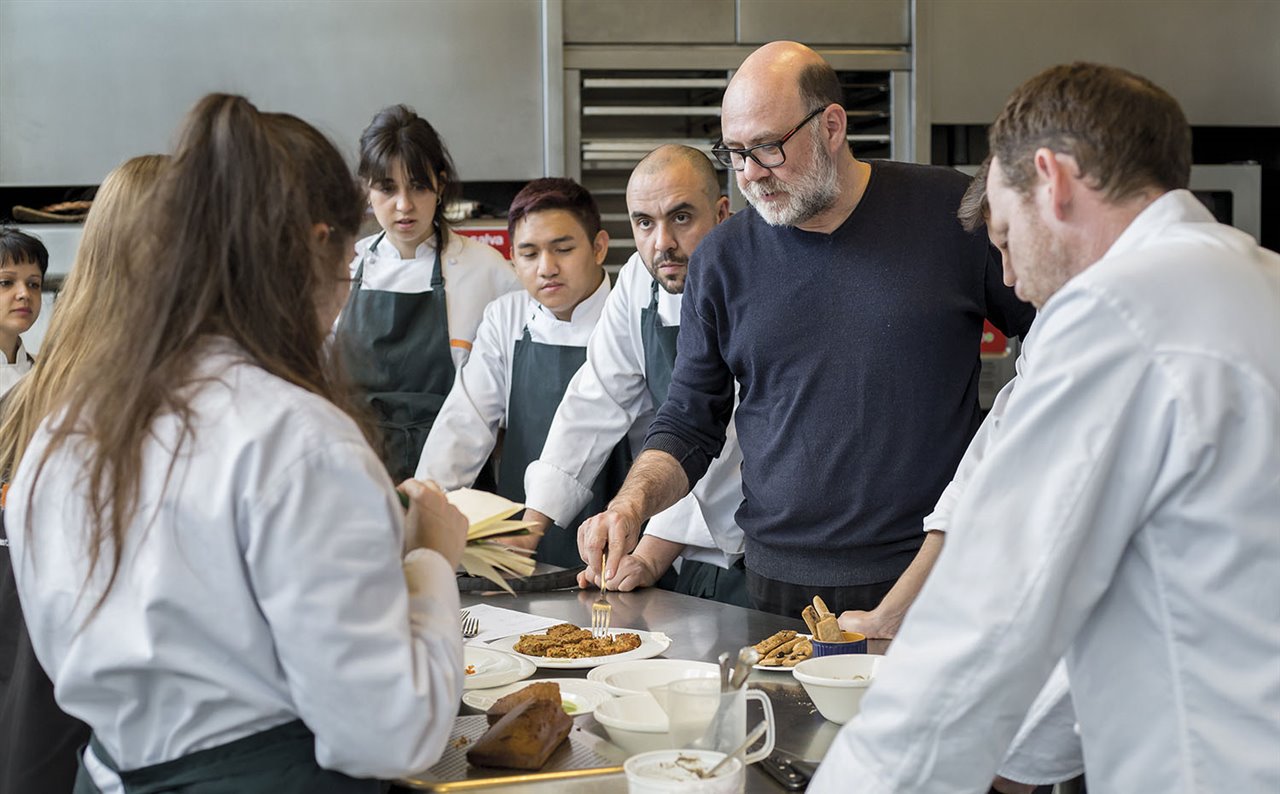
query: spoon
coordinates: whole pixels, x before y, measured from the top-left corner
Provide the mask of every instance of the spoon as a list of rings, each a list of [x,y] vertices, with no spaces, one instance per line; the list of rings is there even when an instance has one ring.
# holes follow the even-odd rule
[[[767,722],[762,720],[748,733],[744,741],[730,753],[722,759],[705,774],[705,778],[715,777],[718,771],[723,767],[731,760],[744,753],[748,747],[749,747],[761,738],[767,729]]]
[[[721,693],[729,691],[731,678],[734,671],[731,662],[732,658],[730,653],[726,651],[721,653],[718,658],[720,670]]]
[[[760,655],[753,646],[744,646],[740,650],[730,681],[730,689],[734,690],[739,689],[743,686],[753,666],[759,661]]]

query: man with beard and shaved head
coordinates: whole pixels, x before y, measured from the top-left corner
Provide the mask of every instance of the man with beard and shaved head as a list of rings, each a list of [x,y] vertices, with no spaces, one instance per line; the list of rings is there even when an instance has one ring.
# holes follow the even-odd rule
[[[689,263],[678,356],[670,392],[649,431],[645,448],[607,511],[583,523],[578,544],[591,573],[599,570],[607,547],[609,571],[636,544],[642,522],[684,495],[718,455],[732,414],[741,445],[744,500],[736,515],[745,537],[745,566],[753,606],[795,618],[815,594],[837,611],[874,608],[922,545],[921,523],[947,484],[981,418],[978,405],[979,349],[984,317],[1012,337],[1027,331],[1035,312],[1002,283],[999,257],[983,236],[965,231],[954,216],[968,179],[951,169],[887,162],[859,162],[849,151],[842,89],[834,71],[816,52],[793,42],[776,42],[760,48],[745,60],[727,87],[722,104],[723,142],[714,153],[732,169],[751,206],[708,234]]]
[[[704,153],[686,146],[666,145],[651,152],[632,171],[625,199],[638,250],[621,270],[600,322],[589,343],[587,361],[571,383],[559,407],[541,455],[526,471],[526,517],[547,525],[580,511],[591,494],[590,486],[610,447],[634,429],[643,434],[656,408],[665,400],[675,361],[682,297],[691,254],[708,232],[728,217],[728,199],[723,196],[714,166]],[[725,449],[690,495],[652,518],[634,550],[617,558],[616,574],[606,583],[611,590],[630,590],[655,584],[678,557],[682,557],[676,591],[744,606],[748,605],[742,561],[742,536],[733,515],[742,499],[739,455],[731,424]],[[599,585],[596,571],[580,574],[580,585]]]

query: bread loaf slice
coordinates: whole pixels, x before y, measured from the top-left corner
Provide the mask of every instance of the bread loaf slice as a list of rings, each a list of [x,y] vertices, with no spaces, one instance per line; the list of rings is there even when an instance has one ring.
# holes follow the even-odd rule
[[[564,742],[572,728],[573,720],[563,709],[560,703],[544,699],[535,699],[519,704],[488,729],[472,746],[467,753],[467,759],[472,764],[478,766],[533,770],[540,769],[556,749]]]
[[[494,725],[504,716],[520,704],[532,700],[548,700],[554,702],[558,706],[562,706],[562,698],[558,684],[554,682],[535,682],[515,692],[509,694],[496,701],[486,712],[487,721],[489,725]]]

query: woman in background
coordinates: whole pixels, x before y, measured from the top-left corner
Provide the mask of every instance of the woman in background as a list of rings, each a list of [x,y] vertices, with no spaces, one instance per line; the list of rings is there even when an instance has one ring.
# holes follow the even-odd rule
[[[43,280],[48,266],[48,251],[38,238],[15,229],[0,227],[0,354],[0,395],[7,393],[31,368],[34,361],[25,348],[20,335],[31,329],[41,312]]]
[[[76,782],[77,791],[376,792],[382,786],[373,778],[402,776],[436,761],[450,732],[464,674],[454,570],[464,544],[465,520],[436,489],[413,480],[400,486],[412,504],[407,515],[359,423],[344,408],[349,388],[326,367],[322,346],[349,288],[346,258],[361,217],[362,199],[338,151],[316,130],[293,116],[261,113],[243,98],[211,94],[191,111],[172,161],[145,207],[119,230],[132,241],[115,262],[125,284],[27,447],[13,479],[6,509],[14,571],[35,653],[53,681],[58,704],[94,731]],[[147,318],[149,333],[139,334],[137,318]]]
[[[381,110],[361,136],[358,174],[367,190],[367,198],[382,231],[359,241],[351,267],[352,289],[336,331],[341,360],[369,406],[382,434],[384,462],[395,483],[412,476],[427,436],[459,370],[469,356],[486,305],[498,296],[521,288],[511,267],[494,248],[452,232],[444,214],[448,205],[460,198],[460,183],[449,154],[433,126],[402,104]],[[491,486],[491,480],[481,479],[479,487]]]
[[[121,231],[125,219],[138,211],[169,158],[158,154],[130,159],[108,175],[97,192],[85,224],[74,265],[61,293],[42,346],[41,361],[3,403],[0,426],[0,479],[7,482],[50,404],[64,396],[66,382],[75,374],[99,326],[116,316],[111,308],[121,289],[128,289],[126,279],[112,266],[131,242]],[[61,711],[55,702],[52,683],[36,660],[21,612],[7,547],[2,547],[0,565],[0,792],[44,792],[62,794],[71,791],[77,768],[76,752],[90,738],[88,726]],[[0,506],[0,539],[4,539],[3,511]]]

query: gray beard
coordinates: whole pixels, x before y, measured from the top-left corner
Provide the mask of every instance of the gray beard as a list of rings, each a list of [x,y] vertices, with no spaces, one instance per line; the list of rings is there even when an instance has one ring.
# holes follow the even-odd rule
[[[745,196],[766,223],[772,226],[795,226],[806,222],[831,207],[839,197],[838,176],[835,162],[823,148],[819,147],[815,170],[798,177],[794,183],[788,183],[771,176],[756,182],[747,183],[742,189]],[[784,204],[766,202],[762,200],[763,193],[776,192],[781,189],[787,191],[788,199]]]

